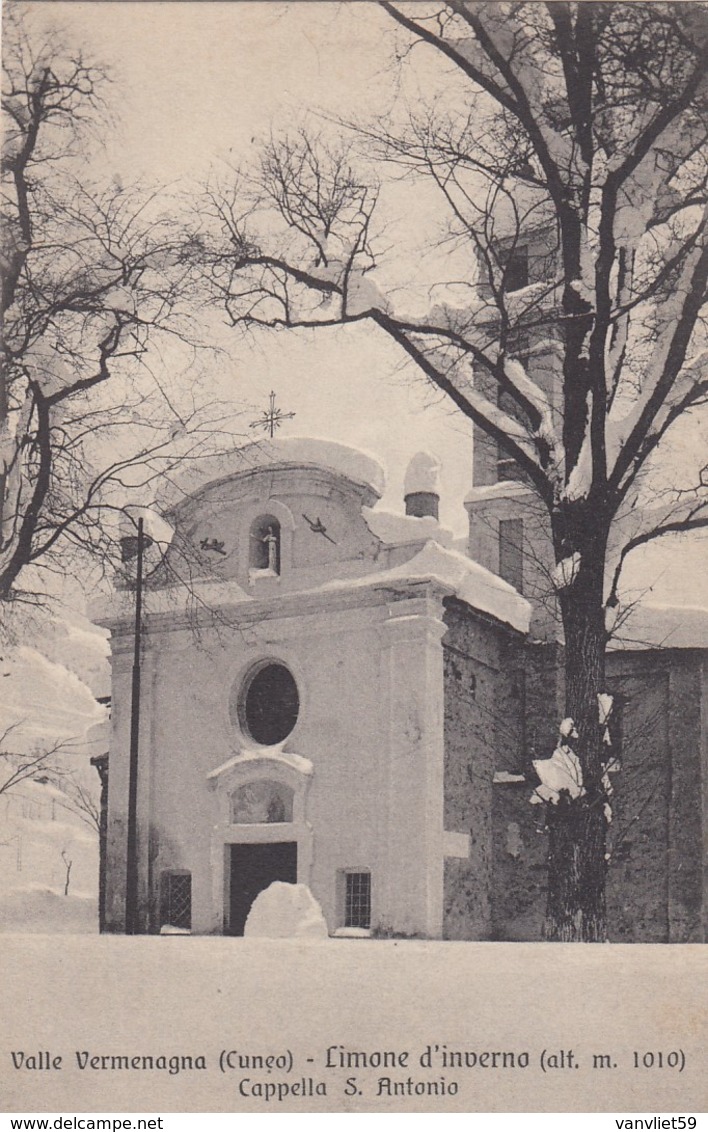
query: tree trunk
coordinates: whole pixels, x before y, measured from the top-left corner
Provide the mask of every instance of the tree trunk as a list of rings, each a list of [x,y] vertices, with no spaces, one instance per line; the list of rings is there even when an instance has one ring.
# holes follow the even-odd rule
[[[573,800],[563,796],[558,804],[548,806],[547,821],[549,829],[548,882],[545,933],[546,940],[565,942],[605,942],[606,936],[605,882],[606,878],[605,844],[606,822],[602,806],[594,805],[590,795]]]
[[[65,866],[66,872],[64,890],[64,897],[68,896],[70,883],[70,875],[73,863],[73,859],[68,859],[65,851],[63,849],[61,856]]]
[[[569,741],[580,762],[584,792],[576,799],[562,791],[558,804],[547,805],[547,823],[549,831],[548,881],[545,938],[554,941],[604,942],[606,938],[605,886],[607,869],[606,846],[607,819],[605,809],[607,798],[604,782],[605,754],[598,708],[598,693],[605,691],[605,653],[606,641],[602,592],[603,570],[589,555],[583,559],[577,579],[560,597],[565,639],[565,691],[566,715],[573,719],[579,737]],[[599,550],[598,539],[593,549]]]

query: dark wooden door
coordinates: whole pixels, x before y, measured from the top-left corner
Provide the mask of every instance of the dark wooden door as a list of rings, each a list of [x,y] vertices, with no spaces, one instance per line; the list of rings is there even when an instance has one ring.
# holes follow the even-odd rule
[[[230,891],[230,910],[228,934],[242,937],[248,914],[257,895],[275,881],[297,883],[297,842],[277,842],[257,844],[240,844],[231,846]]]

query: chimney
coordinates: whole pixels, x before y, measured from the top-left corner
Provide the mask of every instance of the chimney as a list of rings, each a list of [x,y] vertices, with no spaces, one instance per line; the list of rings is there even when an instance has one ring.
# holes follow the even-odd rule
[[[414,455],[408,466],[404,482],[404,496],[406,515],[417,517],[431,517],[437,520],[439,509],[439,473],[441,465],[437,457],[428,452],[422,451]]]

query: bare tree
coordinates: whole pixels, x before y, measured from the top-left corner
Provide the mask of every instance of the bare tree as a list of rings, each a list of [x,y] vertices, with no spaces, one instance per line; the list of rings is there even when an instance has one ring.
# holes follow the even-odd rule
[[[13,749],[12,734],[21,724],[14,724],[6,727],[0,736],[0,795],[10,792],[26,781],[48,781],[55,785],[68,773],[64,757],[70,748],[71,743],[59,740],[49,745],[40,745],[26,753],[19,753]]]
[[[0,382],[0,600],[23,595],[18,580],[27,566],[62,572],[82,549],[102,558],[117,551],[102,522],[105,510],[120,507],[128,492],[148,493],[178,465],[232,445],[231,409],[202,396],[198,372],[186,372],[182,385],[164,383],[160,350],[169,345],[169,366],[193,364],[199,341],[196,319],[190,313],[187,269],[180,262],[181,228],[175,217],[166,215],[157,193],[123,186],[116,177],[106,185],[92,182],[88,158],[90,137],[111,128],[104,99],[109,80],[104,68],[62,44],[57,34],[42,40],[30,34],[12,9],[5,13],[2,110],[4,122],[2,201],[2,313],[4,328]]]
[[[62,849],[61,854],[62,860],[64,863],[65,869],[64,896],[68,896],[70,883],[70,875],[73,864],[73,859],[68,857],[66,850]]]
[[[703,316],[707,280],[706,13],[702,4],[472,3],[395,4],[384,0],[379,7],[400,30],[399,66],[438,61],[436,106],[395,107],[384,120],[351,126],[365,153],[358,171],[349,155],[352,146],[298,133],[267,144],[258,171],[208,193],[203,225],[190,242],[193,259],[206,267],[213,293],[234,325],[313,328],[365,321],[391,340],[513,463],[545,511],[552,585],[564,629],[566,714],[575,724],[582,783],[578,796],[547,807],[550,835],[547,937],[559,940],[604,940],[606,933],[607,756],[597,698],[604,691],[607,621],[622,619],[620,573],[630,550],[662,536],[707,525],[705,474],[655,496],[650,489],[675,424],[705,404],[708,387]],[[388,168],[433,187],[446,220],[438,250],[413,275],[409,289],[386,290],[378,205],[380,178]],[[420,316],[420,295],[431,295],[428,312]],[[423,278],[434,262],[438,278]]]
[[[59,784],[62,796],[58,801],[61,806],[78,817],[95,833],[100,836],[101,832],[101,809],[98,790],[92,790],[83,782],[77,773],[69,772],[64,776]]]

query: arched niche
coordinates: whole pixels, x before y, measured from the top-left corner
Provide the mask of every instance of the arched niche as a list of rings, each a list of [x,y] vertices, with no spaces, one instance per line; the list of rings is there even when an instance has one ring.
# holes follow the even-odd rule
[[[238,543],[239,547],[239,570],[243,578],[253,586],[261,582],[266,586],[268,579],[277,579],[289,570],[292,562],[292,546],[295,521],[289,508],[276,499],[265,498],[259,501],[252,500],[242,508],[239,517]]]
[[[279,576],[281,571],[281,525],[277,518],[271,514],[267,513],[258,516],[252,521],[249,533],[249,572],[254,573],[268,574],[272,576]]]
[[[263,816],[261,822],[252,817],[234,822],[234,799],[238,798],[244,815],[251,806],[253,813],[258,806],[267,806],[268,795],[274,800],[276,791],[280,791],[280,796],[289,816],[286,820],[296,823],[305,821],[305,800],[312,773],[312,765],[309,760],[295,754],[285,752],[279,747],[265,750],[245,750],[208,774],[207,780],[218,801],[218,825],[233,825],[273,824],[273,820]]]

